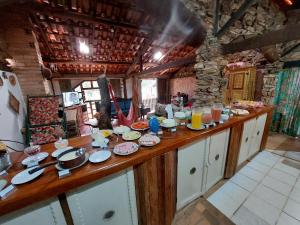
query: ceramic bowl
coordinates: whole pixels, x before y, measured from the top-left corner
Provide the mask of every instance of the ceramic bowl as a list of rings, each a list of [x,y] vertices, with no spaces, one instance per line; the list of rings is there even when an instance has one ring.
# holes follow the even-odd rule
[[[68,147],[68,140],[66,139],[61,139],[57,141],[54,143],[54,144],[57,150],[58,149],[62,149]]]

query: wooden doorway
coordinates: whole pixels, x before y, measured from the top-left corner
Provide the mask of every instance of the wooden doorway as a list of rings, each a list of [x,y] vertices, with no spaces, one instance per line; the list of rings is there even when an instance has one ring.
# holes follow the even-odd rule
[[[226,76],[228,79],[228,85],[225,94],[225,104],[229,104],[232,102],[239,100],[254,100],[255,87],[256,77],[256,68],[254,67],[250,67],[246,68],[236,69],[226,71]]]

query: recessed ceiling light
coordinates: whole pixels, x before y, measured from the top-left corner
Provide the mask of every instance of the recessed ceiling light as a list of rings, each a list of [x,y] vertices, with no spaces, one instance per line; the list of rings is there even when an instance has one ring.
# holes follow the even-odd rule
[[[163,55],[161,51],[157,51],[157,53],[156,51],[153,57],[155,60],[159,60],[162,59]]]
[[[10,67],[14,67],[16,63],[14,59],[10,58],[6,58],[5,60],[7,61],[8,65],[6,66]]]
[[[79,51],[84,54],[89,54],[90,50],[87,44],[84,42],[79,41]]]
[[[285,0],[285,2],[289,5],[293,5],[293,1],[291,0]]]

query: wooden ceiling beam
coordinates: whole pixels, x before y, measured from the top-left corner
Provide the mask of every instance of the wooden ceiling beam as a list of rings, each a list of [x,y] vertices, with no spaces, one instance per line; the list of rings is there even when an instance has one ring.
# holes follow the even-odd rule
[[[53,74],[55,75],[51,78],[54,80],[63,80],[70,79],[74,80],[89,79],[93,80],[94,78],[96,81],[97,77],[102,73],[97,73],[93,74],[87,73],[77,74],[71,73],[73,74],[63,74],[59,75]],[[107,74],[105,75],[109,78],[125,78],[125,74]]]
[[[214,6],[213,4],[214,10],[214,15],[213,19],[214,21],[213,30],[213,34],[216,35],[218,31],[219,27],[219,20],[220,4],[220,0],[214,0]]]
[[[133,70],[135,66],[138,62],[141,64],[143,64],[143,56],[145,52],[146,52],[153,42],[158,35],[161,29],[162,29],[162,25],[160,24],[155,27],[153,32],[145,41],[144,45],[139,50],[137,54],[134,59],[133,63],[132,64],[129,68],[126,73],[127,78]]]
[[[148,33],[152,31],[152,28],[148,26],[135,24],[127,23],[125,22],[112,20],[107,18],[99,17],[95,17],[91,15],[71,11],[63,9],[59,9],[39,4],[33,4],[32,8],[30,9],[35,13],[41,13],[39,14],[46,15],[56,17],[63,19],[67,19],[78,21],[82,21],[87,23],[102,24],[110,25],[112,26],[125,28],[135,30],[142,31]]]
[[[150,68],[146,70],[130,75],[133,76],[144,77],[150,74],[164,70],[176,67],[179,67],[195,63],[196,61],[196,56],[192,56],[188,57],[176,60],[162,65],[160,65],[156,67]]]
[[[29,21],[31,25],[33,30],[36,34],[37,36],[39,32],[41,36],[51,56],[51,57],[55,57],[55,55],[49,43],[48,39],[43,30],[40,24],[35,15],[32,15],[32,17],[29,16]],[[37,31],[36,27],[37,27],[39,31]]]
[[[249,7],[253,5],[258,0],[244,0],[244,2],[237,11],[233,13],[231,17],[216,34],[217,37],[221,37],[227,30],[230,26],[234,24],[234,22],[241,18]]]
[[[299,49],[300,43],[299,41],[298,43],[297,43],[282,53],[280,57],[282,58],[290,54],[296,50]]]
[[[226,44],[222,46],[223,50],[223,54],[231,54],[247,50],[261,48],[265,46],[275,45],[276,44],[290,41],[300,39],[300,24],[291,24],[287,25],[283,28],[278,30],[272,31],[267,32],[267,33],[250,38],[246,39],[245,40],[232,43]]]
[[[132,63],[133,62],[110,61],[81,61],[63,60],[44,60],[44,63],[49,63],[64,64],[81,65],[79,64],[90,65],[107,65],[111,64],[115,65],[131,65]]]

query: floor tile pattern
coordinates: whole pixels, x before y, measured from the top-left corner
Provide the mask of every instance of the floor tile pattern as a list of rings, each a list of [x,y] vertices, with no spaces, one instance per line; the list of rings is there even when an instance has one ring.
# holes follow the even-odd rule
[[[263,151],[256,156],[234,176],[210,196],[206,199],[219,210],[228,218],[233,222],[238,225],[300,225],[300,169],[300,163],[286,158],[277,154],[274,154],[268,151]]]

